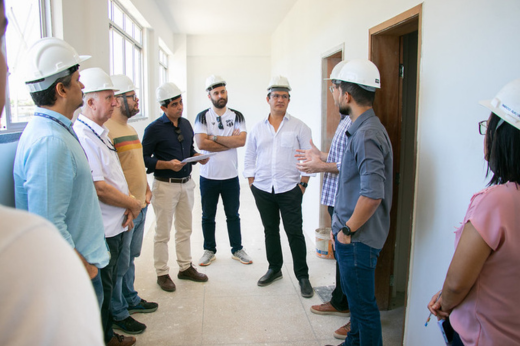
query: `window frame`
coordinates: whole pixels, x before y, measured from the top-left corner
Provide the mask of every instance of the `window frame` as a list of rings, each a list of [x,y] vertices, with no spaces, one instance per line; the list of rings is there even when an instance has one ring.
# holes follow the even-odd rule
[[[143,93],[145,89],[145,68],[144,64],[145,52],[144,43],[145,29],[129,12],[118,0],[108,0],[109,9],[108,14],[109,28],[108,32],[110,45],[109,49],[110,59],[110,75],[114,75],[114,35],[121,35],[123,47],[121,48],[123,62],[123,74],[129,75],[126,70],[127,66],[127,57],[126,44],[131,44],[133,55],[132,60],[133,64],[132,68],[133,70],[131,74],[134,78],[131,78],[139,91]],[[140,95],[140,110],[138,114],[134,116],[131,120],[138,120],[148,118],[142,113],[145,108],[145,101],[144,95]],[[123,28],[114,21],[114,6],[118,6],[118,10],[122,12]],[[128,19],[132,25],[132,35],[125,30]],[[132,36],[137,36],[136,28],[140,29],[140,42]],[[139,83],[136,84],[135,77],[138,74]],[[135,55],[136,49],[139,53],[139,56]],[[138,69],[136,63],[140,65]]]
[[[159,46],[159,73],[160,85],[169,81],[169,56],[167,52],[162,48]],[[163,58],[164,56],[164,60],[163,62]]]
[[[18,122],[13,122],[12,118],[11,97],[9,82],[10,74],[9,72],[7,75],[6,87],[5,104],[3,111],[2,117],[5,121],[5,128],[0,128],[0,134],[5,134],[18,132],[22,132],[28,124],[28,121]],[[51,16],[52,14],[48,11],[49,7],[48,0],[36,0],[39,6],[40,34],[40,38],[48,37],[52,32],[51,21],[52,23]],[[7,59],[7,43],[4,38],[1,48],[5,58]]]

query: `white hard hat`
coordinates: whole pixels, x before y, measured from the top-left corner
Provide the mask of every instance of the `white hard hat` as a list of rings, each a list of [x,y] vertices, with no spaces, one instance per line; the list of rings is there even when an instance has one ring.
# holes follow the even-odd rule
[[[479,103],[487,108],[504,120],[518,129],[520,129],[520,79],[516,79],[505,85],[492,100],[479,101]]]
[[[111,78],[113,84],[116,89],[117,87],[118,91],[114,93],[116,94],[114,95],[120,95],[131,91],[135,91],[137,88],[133,83],[131,79],[128,76],[121,74],[117,75],[112,75]]]
[[[91,68],[81,71],[80,78],[81,83],[86,87],[82,90],[84,94],[100,91],[109,90],[117,91],[118,89],[113,84],[112,80],[109,75],[100,68],[96,67],[95,68]]]
[[[291,91],[291,88],[288,80],[286,77],[279,75],[272,77],[268,87],[267,90],[270,92],[279,90],[280,91]]]
[[[156,89],[156,98],[159,103],[163,101],[175,98],[181,95],[183,93],[182,92],[174,83],[170,82],[166,82],[160,86]]]
[[[58,79],[70,75],[69,68],[73,67],[90,58],[90,56],[83,55],[79,56],[75,50],[66,42],[58,38],[48,37],[35,42],[29,49],[27,53],[26,64],[25,68],[27,72],[26,77],[26,83],[31,93],[46,90]]]
[[[213,89],[215,85],[221,84],[226,85],[226,83],[221,76],[215,75],[210,75],[206,80],[206,91],[209,91]]]
[[[368,60],[364,59],[356,59],[354,60],[350,60],[343,66],[338,75],[336,79],[339,80],[352,83],[357,84],[364,89],[370,91],[375,92],[375,89],[381,87],[380,80],[380,74],[378,69],[374,63]]]
[[[335,65],[332,71],[331,70],[330,78],[326,78],[323,80],[337,80],[338,78],[339,73],[344,65],[349,61],[345,60],[344,61],[340,61],[339,63]]]

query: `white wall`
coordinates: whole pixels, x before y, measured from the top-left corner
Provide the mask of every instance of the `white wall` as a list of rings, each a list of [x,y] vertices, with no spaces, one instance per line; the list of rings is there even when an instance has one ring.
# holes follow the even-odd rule
[[[488,112],[476,103],[482,99],[491,98],[507,82],[520,76],[518,57],[520,49],[515,33],[520,32],[520,23],[517,19],[520,9],[520,2],[513,0],[499,0],[492,2],[481,0],[425,0],[423,6],[421,66],[420,70],[418,136],[418,156],[415,221],[405,335],[405,343],[409,345],[442,345],[441,335],[434,323],[425,329],[424,322],[428,313],[425,307],[434,292],[441,288],[445,274],[453,253],[454,230],[462,220],[472,194],[485,186],[482,138],[477,131],[477,122],[487,118]],[[272,72],[288,75],[293,87],[292,98],[292,111],[314,129],[313,136],[315,143],[320,143],[321,107],[321,58],[323,53],[340,44],[345,43],[345,59],[368,58],[368,37],[369,29],[419,4],[418,0],[375,0],[367,2],[338,0],[318,3],[310,0],[300,0],[277,29],[272,39]],[[319,185],[311,184],[304,203],[305,222],[318,226]]]
[[[213,73],[222,76],[227,83],[228,99],[228,107],[235,109],[243,113],[248,130],[270,112],[266,101],[267,89],[270,78],[270,50],[271,42],[269,36],[209,36],[188,36],[187,53],[187,77],[188,81],[187,102],[188,110],[185,114],[193,124],[196,115],[201,111],[210,107],[211,103],[205,90],[205,79]],[[242,175],[244,154],[244,148],[238,148],[239,164],[239,178],[243,179]]]
[[[107,0],[54,0],[52,9],[53,35],[62,38],[72,45],[79,54],[85,54],[93,56],[82,65],[81,69],[92,67],[101,67],[109,74],[109,42],[108,29],[109,25]],[[170,23],[163,17],[163,13],[155,2],[143,0],[122,0],[121,3],[139,23],[145,28],[144,39],[144,66],[145,72],[144,89],[138,91],[141,102],[141,110],[147,119],[131,122],[141,137],[147,124],[161,114],[155,98],[155,90],[158,86],[159,79],[158,51],[159,50],[159,37],[170,51],[175,51],[174,36]],[[178,68],[186,68],[184,59],[184,65]],[[175,64],[179,62],[172,60]]]

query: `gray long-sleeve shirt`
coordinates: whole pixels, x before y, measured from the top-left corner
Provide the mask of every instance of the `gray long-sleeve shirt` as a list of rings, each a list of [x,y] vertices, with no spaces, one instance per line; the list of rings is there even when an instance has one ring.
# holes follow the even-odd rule
[[[382,200],[375,212],[365,224],[355,232],[352,238],[352,242],[360,242],[373,248],[381,249],[387,239],[390,223],[390,212],[392,197],[392,181],[393,158],[391,142],[385,128],[377,117],[372,108],[359,116],[346,133],[348,138],[347,145],[343,155],[339,179],[339,183],[332,224],[333,233],[337,234],[346,223],[352,215],[360,196]]]

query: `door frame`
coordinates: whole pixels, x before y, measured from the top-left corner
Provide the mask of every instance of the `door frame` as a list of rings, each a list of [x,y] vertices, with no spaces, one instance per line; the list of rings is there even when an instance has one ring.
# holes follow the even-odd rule
[[[413,252],[413,244],[417,196],[416,197],[417,173],[417,128],[419,111],[419,89],[422,29],[422,3],[384,22],[369,29],[369,57],[378,67],[381,74],[382,88],[376,95],[376,101],[374,108],[379,107],[391,109],[400,117],[399,110],[400,97],[399,82],[395,82],[395,77],[399,68],[399,37],[418,30],[416,95],[415,96],[415,120],[413,158],[413,184],[409,187],[413,189],[413,207],[409,232],[410,236],[407,272],[406,276],[407,288],[405,294],[404,311],[406,315],[407,296],[410,285],[409,275],[410,271],[410,257]],[[381,252],[376,270],[376,295],[380,308],[384,310],[390,308],[391,287],[387,287],[393,273],[394,251],[389,250],[385,252],[385,248],[395,247],[396,235],[396,229],[395,222],[397,215],[398,190],[394,190],[393,200],[394,218],[391,222],[391,229],[385,246]],[[389,274],[386,269],[382,269],[383,265],[392,268]],[[394,126],[401,126],[401,124],[387,124]],[[377,57],[385,55],[385,60]],[[399,169],[394,162],[394,170]],[[394,152],[394,157],[401,154]],[[400,129],[398,137],[401,141]],[[389,132],[395,130],[386,128]],[[377,270],[380,269],[380,276]]]
[[[329,114],[330,107],[335,108],[332,97],[329,91],[329,83],[323,79],[328,78],[334,65],[331,66],[329,59],[337,59],[339,54],[342,62],[344,59],[344,52],[345,44],[343,43],[330,49],[322,54],[322,73],[321,108],[321,141],[320,145],[321,151],[325,152],[329,151],[330,142],[327,137],[328,124],[330,120],[328,116]],[[325,227],[330,227],[331,222],[327,206],[321,205],[321,197],[318,201],[319,213],[319,222],[320,228]],[[320,186],[322,189],[323,183],[323,174],[320,174]],[[338,122],[339,124],[339,110],[338,113]],[[321,188],[320,190],[320,197],[321,195]]]

